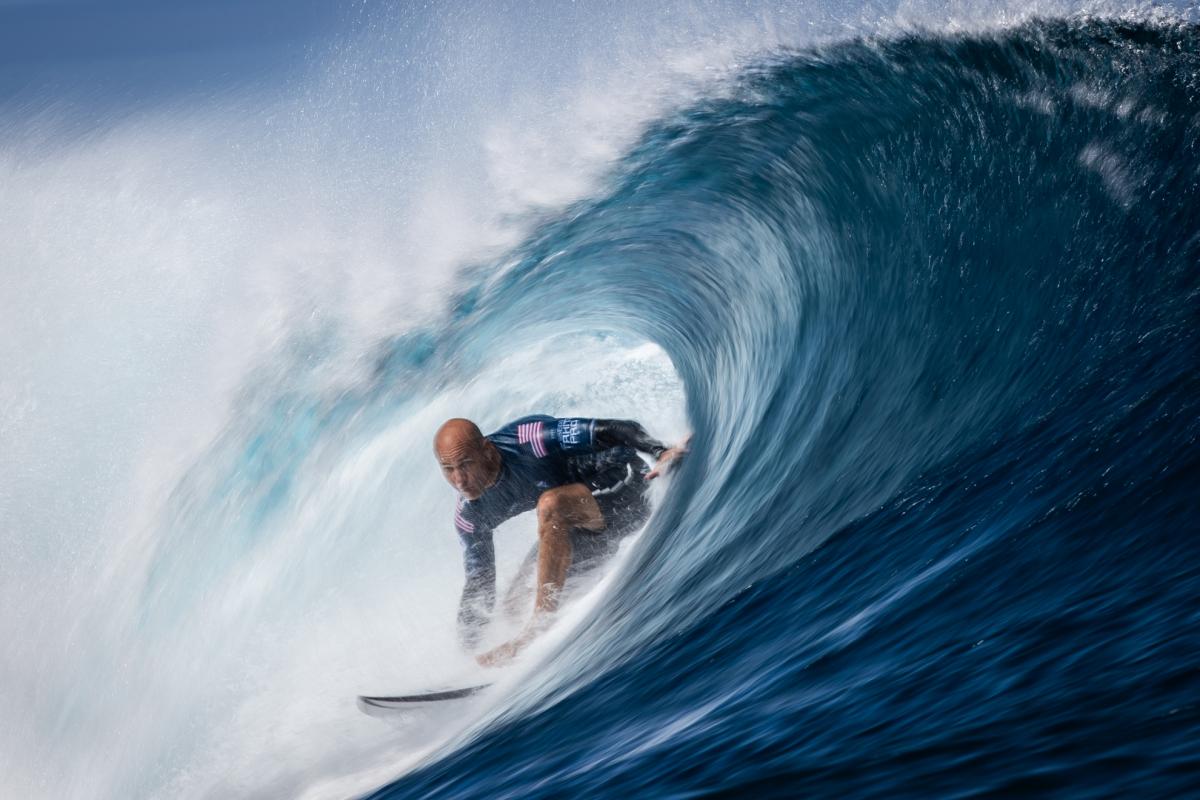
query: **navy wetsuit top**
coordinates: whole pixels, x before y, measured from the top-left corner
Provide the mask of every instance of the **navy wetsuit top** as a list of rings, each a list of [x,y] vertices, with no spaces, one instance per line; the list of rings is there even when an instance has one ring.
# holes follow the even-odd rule
[[[495,483],[474,501],[459,496],[453,521],[462,545],[466,578],[458,618],[460,639],[466,647],[474,646],[481,626],[490,618],[495,596],[495,558],[493,531],[500,523],[536,507],[540,494],[551,488],[580,482],[596,493],[626,481],[631,467],[639,477],[646,469],[636,451],[647,452],[656,458],[667,448],[652,437],[635,421],[525,416],[486,436],[502,455],[501,471]]]

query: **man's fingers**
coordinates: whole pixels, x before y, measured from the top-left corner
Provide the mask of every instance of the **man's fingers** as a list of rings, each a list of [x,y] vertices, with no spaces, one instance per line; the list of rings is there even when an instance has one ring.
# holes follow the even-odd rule
[[[691,437],[689,435],[682,444],[669,449],[662,454],[658,460],[654,468],[646,475],[646,479],[649,480],[659,477],[676,464],[679,457],[687,452],[686,446]]]

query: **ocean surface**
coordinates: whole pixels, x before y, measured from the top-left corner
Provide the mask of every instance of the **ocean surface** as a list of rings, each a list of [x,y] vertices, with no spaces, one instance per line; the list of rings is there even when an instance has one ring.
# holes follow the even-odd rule
[[[687,797],[700,795],[870,797],[1022,795],[1181,797],[1200,792],[1200,202],[1200,37],[1195,29],[1124,23],[1040,21],[988,36],[899,36],[779,55],[740,74],[723,97],[703,100],[653,124],[622,162],[610,190],[546,224],[518,252],[519,263],[465,310],[463,325],[575,324],[577,313],[660,344],[680,373],[696,448],[623,572],[562,656],[578,652],[568,688],[482,730],[462,746],[374,795],[378,797]]]
[[[6,717],[0,783],[16,796],[491,798],[632,797],[1187,797],[1200,793],[1200,27],[1145,12],[1117,17],[1036,18],[974,30],[903,29],[754,51],[635,111],[587,177],[524,207],[491,239],[394,288],[411,312],[397,320],[387,221],[328,200],[370,192],[377,162],[324,182],[221,154],[227,177],[258,205],[222,206],[217,189],[176,196],[147,164],[178,164],[172,146],[146,156],[145,127],[38,162],[10,151],[5,169],[31,193],[64,167],[156,199],[116,223],[148,248],[193,260],[147,293],[106,291],[124,319],[153,320],[154,329],[96,323],[145,357],[132,365],[81,340],[91,387],[111,387],[112,435],[94,440],[93,417],[81,412],[58,440],[73,501],[13,468],[0,504],[12,523],[0,589]],[[383,721],[359,714],[352,698],[488,678],[454,647],[453,617],[461,578],[449,490],[438,476],[428,442],[440,420],[461,413],[489,429],[529,412],[634,417],[666,440],[694,432],[692,453],[655,491],[656,513],[599,585],[588,586],[551,633],[479,698],[430,715]],[[87,505],[89,481],[130,473],[137,488],[120,507]],[[530,519],[497,534],[502,570],[513,570],[534,537]],[[44,421],[33,391],[8,398],[9,434]],[[431,242],[454,240],[458,227],[416,214],[405,224]],[[22,204],[45,248],[74,233],[34,224],[53,215]],[[434,183],[418,181],[421,209],[454,206]],[[193,233],[177,243],[165,216],[182,216]],[[339,157],[314,135],[311,164]],[[90,331],[85,290],[70,318]],[[519,135],[499,127],[488,141],[502,150]],[[46,519],[78,534],[32,535]],[[257,232],[293,226],[285,246]],[[276,190],[292,205],[264,217]],[[228,296],[221,316],[194,311]],[[190,163],[213,163],[206,143]]]

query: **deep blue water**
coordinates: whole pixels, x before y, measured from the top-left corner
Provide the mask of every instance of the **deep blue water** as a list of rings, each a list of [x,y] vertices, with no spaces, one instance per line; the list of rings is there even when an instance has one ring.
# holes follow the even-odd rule
[[[506,348],[553,333],[605,330],[660,343],[683,378],[696,447],[626,568],[562,655],[575,671],[536,708],[492,722],[463,745],[377,792],[376,797],[953,797],[989,795],[1182,797],[1200,791],[1200,375],[1200,32],[1192,27],[1094,21],[1045,21],[986,35],[904,35],[779,54],[744,70],[730,85],[650,125],[598,194],[543,222],[498,275],[486,264],[444,328],[394,343],[379,372],[396,386],[442,364],[487,360],[504,330]]]

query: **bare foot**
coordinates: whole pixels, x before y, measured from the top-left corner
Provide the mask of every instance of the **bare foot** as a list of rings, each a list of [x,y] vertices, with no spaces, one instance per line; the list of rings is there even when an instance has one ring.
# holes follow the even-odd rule
[[[504,665],[513,660],[528,644],[535,637],[536,633],[527,629],[517,637],[499,646],[476,657],[477,663],[484,667],[496,667]]]

